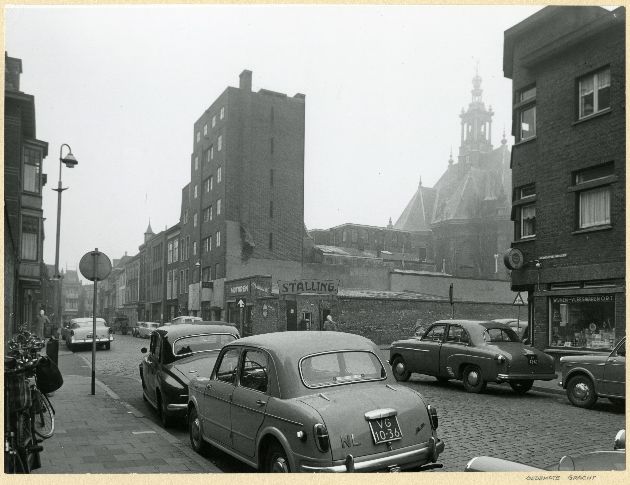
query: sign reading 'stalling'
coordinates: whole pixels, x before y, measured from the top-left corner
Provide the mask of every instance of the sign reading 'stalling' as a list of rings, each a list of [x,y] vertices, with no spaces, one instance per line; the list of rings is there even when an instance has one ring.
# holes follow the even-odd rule
[[[325,280],[303,279],[305,280],[283,281],[278,281],[279,294],[281,295],[307,293],[330,294],[337,294],[339,287],[339,281],[329,280]]]

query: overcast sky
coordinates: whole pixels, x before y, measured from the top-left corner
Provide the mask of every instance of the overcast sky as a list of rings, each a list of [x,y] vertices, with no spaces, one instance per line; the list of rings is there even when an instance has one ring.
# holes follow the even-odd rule
[[[35,96],[37,137],[49,143],[49,154],[43,164],[49,180],[44,190],[45,262],[54,264],[57,199],[52,188],[57,187],[60,145],[67,142],[80,164],[62,172],[63,185],[70,188],[63,193],[60,266],[76,270],[82,254],[97,247],[113,258],[136,254],[149,220],[156,233],[179,221],[181,189],[190,179],[190,157],[193,147],[193,123],[227,86],[238,86],[238,76],[243,69],[253,70],[253,89],[306,94],[305,221],[308,228],[327,228],[348,222],[381,226],[397,219],[416,190],[421,176],[424,186],[433,186],[447,167],[451,147],[455,158],[460,144],[460,110],[468,107],[476,65],[482,78],[483,100],[495,110],[491,142],[498,147],[504,127],[511,146],[511,82],[502,75],[503,31],[539,10],[541,6],[281,6],[221,5],[143,6],[107,6],[7,7],[5,18],[5,47],[9,56],[23,59],[21,90]]]

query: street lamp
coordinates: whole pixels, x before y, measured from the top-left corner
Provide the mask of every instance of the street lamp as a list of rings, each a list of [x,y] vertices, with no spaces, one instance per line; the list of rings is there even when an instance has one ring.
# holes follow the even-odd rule
[[[62,181],[61,177],[62,173],[62,164],[65,164],[67,168],[74,168],[78,163],[71,151],[70,146],[64,143],[60,148],[60,154],[59,159],[60,161],[58,187],[53,191],[57,191],[58,195],[57,220],[56,235],[55,269],[54,278],[58,280],[57,322],[60,329],[62,322],[62,301],[61,297],[62,287],[62,278],[59,271],[59,258],[60,236],[61,199],[63,191],[68,189],[62,187]],[[64,158],[62,155],[64,147],[67,147],[68,151],[67,155]]]

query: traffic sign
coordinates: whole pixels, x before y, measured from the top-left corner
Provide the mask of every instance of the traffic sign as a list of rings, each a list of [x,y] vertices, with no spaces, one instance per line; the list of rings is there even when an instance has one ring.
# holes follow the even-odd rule
[[[518,292],[513,302],[513,305],[518,306],[524,306],[525,304],[520,292]]]
[[[237,302],[237,306],[242,309],[245,307],[246,303],[244,298],[240,298]]]
[[[88,281],[101,281],[107,278],[113,268],[110,260],[106,254],[96,249],[87,253],[81,258],[79,265],[80,272]]]

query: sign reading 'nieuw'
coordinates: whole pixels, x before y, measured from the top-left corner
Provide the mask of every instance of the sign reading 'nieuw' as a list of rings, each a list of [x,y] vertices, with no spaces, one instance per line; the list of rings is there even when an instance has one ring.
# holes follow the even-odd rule
[[[305,280],[283,281],[278,281],[279,293],[281,295],[291,294],[308,293],[338,294],[339,282],[331,280],[321,280],[303,279]]]

